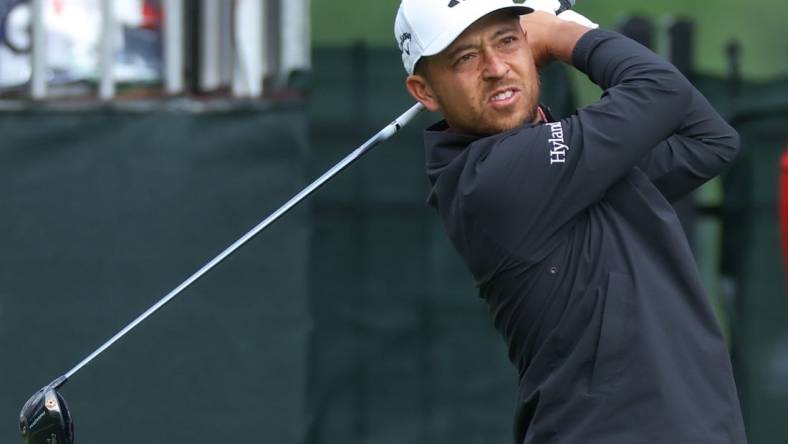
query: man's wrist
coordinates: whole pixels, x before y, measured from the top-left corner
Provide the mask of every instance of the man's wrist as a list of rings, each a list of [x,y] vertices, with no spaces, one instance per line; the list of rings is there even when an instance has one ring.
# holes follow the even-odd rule
[[[574,22],[564,20],[550,13],[536,11],[521,17],[521,23],[528,37],[536,64],[540,68],[555,60],[559,60],[567,63],[571,61],[571,55],[575,45],[582,35],[591,29]]]
[[[548,49],[552,58],[571,64],[574,50],[579,40],[592,29],[574,22],[561,20],[555,24],[555,28],[553,31],[555,38],[549,42]]]

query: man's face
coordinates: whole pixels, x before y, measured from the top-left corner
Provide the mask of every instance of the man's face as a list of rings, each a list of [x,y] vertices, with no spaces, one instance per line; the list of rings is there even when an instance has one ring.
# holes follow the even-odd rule
[[[535,120],[539,94],[539,79],[530,48],[518,17],[507,11],[498,11],[483,17],[468,28],[447,48],[437,55],[421,59],[418,73],[408,78],[407,85],[412,95],[429,109],[442,114],[453,130],[469,134],[490,135],[510,130]]]

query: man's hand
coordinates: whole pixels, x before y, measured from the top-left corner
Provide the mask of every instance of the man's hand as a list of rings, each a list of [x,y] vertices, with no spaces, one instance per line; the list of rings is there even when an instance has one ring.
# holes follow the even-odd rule
[[[570,63],[572,52],[578,40],[592,28],[584,25],[555,16],[554,13],[536,10],[532,13],[521,16],[521,24],[527,35],[527,39],[533,54],[536,65],[539,69],[555,59]]]
[[[541,11],[553,14],[565,20],[574,22],[593,29],[598,28],[598,25],[584,16],[566,7],[559,15],[558,11],[568,3],[574,4],[574,2],[561,1],[557,0],[526,0],[523,5],[529,7],[535,11]]]
[[[523,6],[527,6],[535,11],[540,11],[556,14],[561,7],[561,2],[558,0],[526,0],[523,4]]]

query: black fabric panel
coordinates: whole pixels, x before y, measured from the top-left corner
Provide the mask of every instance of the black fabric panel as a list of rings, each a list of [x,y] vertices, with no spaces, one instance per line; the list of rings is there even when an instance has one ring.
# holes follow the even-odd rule
[[[0,419],[0,442],[18,441],[15,419],[24,401],[38,388],[61,375],[301,188],[307,136],[305,111],[295,108],[198,113],[184,112],[130,112],[95,109],[78,112],[33,111],[0,113],[0,352]],[[74,376],[62,391],[74,415],[78,443],[205,442],[242,442],[256,435],[281,444],[302,442],[304,415],[305,350],[309,328],[307,305],[308,208],[300,208],[267,231]]]

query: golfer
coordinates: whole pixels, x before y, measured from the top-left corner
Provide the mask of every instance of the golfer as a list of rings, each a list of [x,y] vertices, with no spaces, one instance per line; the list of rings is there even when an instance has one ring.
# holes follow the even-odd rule
[[[738,135],[675,68],[643,47],[614,32],[590,28],[546,12],[531,12],[528,2],[505,0],[403,0],[394,27],[408,77],[405,84],[411,96],[445,119],[426,130],[427,172],[432,188],[428,203],[437,210],[447,233],[476,280],[520,377],[514,433],[516,443],[647,444],[689,444],[746,443],[746,439],[727,348],[700,282],[693,255],[671,204],[720,172],[738,154]],[[553,59],[572,65],[605,90],[599,101],[555,122],[539,104],[539,69]]]

